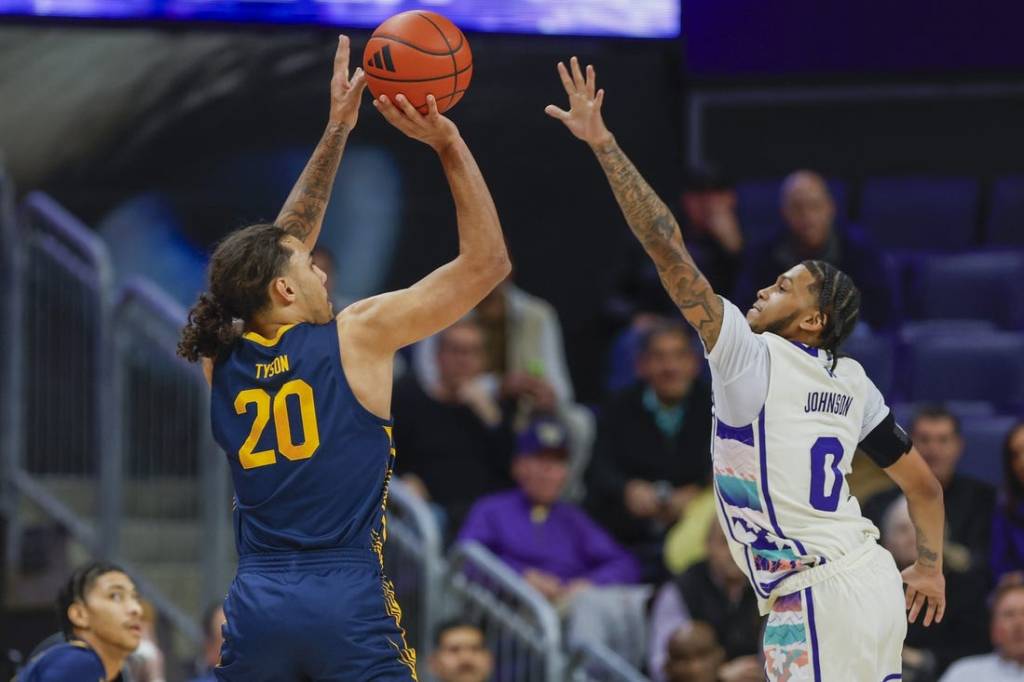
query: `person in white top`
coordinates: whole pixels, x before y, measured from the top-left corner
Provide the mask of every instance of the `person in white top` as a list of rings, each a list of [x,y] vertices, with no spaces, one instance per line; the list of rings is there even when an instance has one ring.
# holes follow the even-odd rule
[[[760,292],[746,315],[714,292],[685,247],[676,220],[618,146],[600,114],[605,92],[597,89],[592,65],[583,72],[575,56],[568,67],[559,62],[558,72],[570,100],[569,111],[550,104],[545,111],[593,149],[629,225],[653,261],[667,292],[702,339],[712,371],[715,427],[712,455],[717,511],[734,558],[756,591],[762,613],[768,615],[763,642],[766,673],[770,680],[850,680],[878,682],[900,679],[901,651],[907,623],[923,613],[924,626],[943,619],[946,591],[941,564],[944,523],[942,488],[857,361],[836,354],[856,323],[861,295],[849,277],[824,261],[807,261],[788,270]],[[877,544],[878,530],[863,515],[845,480],[858,447],[874,459],[905,493],[916,530],[919,560],[899,574],[891,555]]]
[[[942,677],[941,682],[1019,682],[1024,679],[1024,584],[1019,576],[1010,576],[1011,580],[1004,580],[993,594],[990,635],[995,651],[989,654],[968,657],[954,663]]]

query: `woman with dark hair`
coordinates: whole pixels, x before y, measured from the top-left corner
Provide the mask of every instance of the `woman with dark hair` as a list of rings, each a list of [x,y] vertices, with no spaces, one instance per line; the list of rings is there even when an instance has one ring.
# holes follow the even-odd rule
[[[1002,498],[996,508],[993,519],[991,553],[991,567],[994,581],[998,583],[999,579],[1007,573],[1024,570],[1024,421],[1020,421],[1008,432],[1003,448],[1004,485]]]

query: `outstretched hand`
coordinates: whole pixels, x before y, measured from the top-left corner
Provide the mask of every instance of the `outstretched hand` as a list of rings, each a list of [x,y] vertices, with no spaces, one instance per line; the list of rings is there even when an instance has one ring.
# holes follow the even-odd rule
[[[938,623],[942,621],[946,605],[945,588],[945,580],[940,568],[922,566],[917,562],[902,571],[902,578],[906,586],[906,607],[909,611],[908,621],[913,624],[927,603],[927,608],[922,623],[924,627],[930,626],[933,622]]]
[[[581,69],[578,59],[574,56],[570,59],[571,73],[561,61],[556,67],[569,99],[569,111],[564,110],[554,105],[548,105],[544,110],[548,115],[563,122],[573,135],[592,146],[596,146],[611,141],[613,137],[606,127],[601,114],[601,109],[604,98],[604,90],[596,90],[596,72],[592,65],[586,66],[586,76]]]
[[[350,77],[349,68],[350,40],[346,35],[339,35],[339,42],[334,61],[334,71],[331,82],[331,104],[330,123],[337,125],[345,125],[350,130],[354,128],[357,122],[361,97],[366,85],[365,72],[358,66]]]
[[[434,150],[439,152],[459,138],[459,131],[452,121],[438,112],[435,96],[427,95],[427,115],[421,114],[403,94],[397,94],[393,103],[387,95],[382,95],[373,101],[374,106],[389,123],[408,136],[431,146]]]

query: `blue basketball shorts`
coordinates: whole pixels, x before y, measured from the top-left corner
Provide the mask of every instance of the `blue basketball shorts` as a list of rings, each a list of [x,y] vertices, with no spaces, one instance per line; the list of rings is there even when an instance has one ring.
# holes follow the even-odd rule
[[[407,647],[400,621],[400,612],[390,582],[383,576],[378,556],[368,549],[335,549],[248,555],[240,558],[238,572],[225,601],[224,641],[220,664],[215,670],[216,679],[225,682],[415,682],[415,652]]]

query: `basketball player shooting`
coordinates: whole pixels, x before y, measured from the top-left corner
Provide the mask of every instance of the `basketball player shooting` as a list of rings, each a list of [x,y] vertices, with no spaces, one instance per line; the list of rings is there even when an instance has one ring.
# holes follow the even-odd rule
[[[456,204],[459,239],[459,256],[410,287],[358,301],[335,315],[324,284],[326,275],[310,259],[346,142],[357,121],[366,76],[359,67],[349,76],[349,40],[342,35],[336,52],[328,127],[274,224],[248,226],[229,235],[216,248],[209,266],[209,288],[190,311],[178,350],[188,361],[202,361],[212,387],[211,414],[214,437],[229,457],[236,498],[235,527],[239,566],[225,603],[226,623],[217,680],[239,682],[338,681],[406,682],[416,679],[414,652],[407,647],[392,584],[383,576],[384,513],[394,458],[390,417],[393,356],[398,349],[440,331],[464,315],[509,274],[510,267],[496,210],[482,175],[454,123],[437,112],[436,100],[427,98],[428,114],[419,114],[402,95],[373,101],[388,123],[437,152]]]
[[[944,523],[942,489],[858,362],[836,354],[858,319],[860,295],[849,276],[822,261],[806,261],[779,275],[775,282],[761,290],[746,315],[713,291],[685,247],[676,220],[615,142],[601,115],[605,91],[596,89],[594,67],[582,71],[575,57],[568,68],[559,62],[558,72],[569,98],[569,111],[550,105],[545,110],[593,149],[629,226],[657,267],[663,285],[703,343],[712,373],[715,426],[712,453],[717,512],[736,562],[748,576],[767,621],[763,641],[766,671],[770,680],[853,680],[875,682],[900,679],[902,646],[907,625],[923,614],[924,626],[942,620],[945,604],[942,558]],[[877,544],[878,530],[861,515],[857,500],[850,495],[845,478],[858,447],[879,464],[906,494],[917,535],[917,562],[899,574],[892,556]]]

